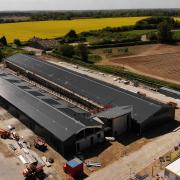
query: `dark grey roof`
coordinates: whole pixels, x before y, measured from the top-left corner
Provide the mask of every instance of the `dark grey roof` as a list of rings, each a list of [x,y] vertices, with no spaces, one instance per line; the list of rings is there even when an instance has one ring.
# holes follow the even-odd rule
[[[45,94],[38,94],[38,90],[36,88],[24,89],[23,90],[23,86],[28,87],[28,83],[25,82],[12,75],[8,74],[4,76],[1,71],[0,76],[0,96],[7,100],[10,103],[26,114],[29,117],[35,121],[40,125],[56,136],[56,137],[62,141],[65,141],[73,135],[84,129],[88,128],[97,127],[101,127],[100,123],[88,117],[84,117],[82,113],[77,113],[66,106],[63,106],[63,108],[56,108],[58,101],[55,105],[55,100],[51,99],[51,97]],[[70,113],[65,111],[73,111]],[[46,101],[43,101],[45,97]],[[80,118],[77,116],[81,116]],[[46,100],[49,99],[49,101]]]
[[[72,91],[97,103],[103,105],[110,104],[114,106],[126,106],[133,105],[133,115],[134,119],[140,123],[144,121],[152,116],[160,110],[164,105],[155,101],[130,92],[106,83],[89,77],[72,71],[52,64],[44,61],[42,61],[30,56],[19,54],[10,57],[6,60],[18,66],[45,78]]]
[[[165,87],[162,87],[158,90],[162,91],[161,90],[168,92],[166,93],[170,93],[176,95],[180,97],[180,91],[176,91],[176,90]]]
[[[128,114],[132,112],[133,110],[132,106],[125,106],[121,107],[117,106],[109,109],[96,114],[95,116],[99,117],[100,118],[112,119]]]

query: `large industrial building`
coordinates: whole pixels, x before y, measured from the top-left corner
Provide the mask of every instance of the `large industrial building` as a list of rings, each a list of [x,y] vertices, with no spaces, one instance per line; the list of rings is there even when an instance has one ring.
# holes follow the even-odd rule
[[[117,136],[128,131],[134,131],[141,133],[150,127],[174,119],[175,109],[170,106],[122,89],[98,80],[89,77],[69,70],[35,58],[30,56],[19,54],[17,54],[6,59],[5,62],[7,68],[0,72],[0,104],[16,115],[20,120],[34,131],[34,132],[43,137],[59,152],[64,155],[75,152],[83,151],[85,149],[95,144],[104,142],[104,136]],[[70,99],[72,103],[68,103]]]
[[[52,64],[35,58],[31,56],[21,54],[17,54],[10,57],[5,60],[6,66],[34,81],[57,92],[69,97],[75,101],[83,104],[91,109],[95,108],[99,108],[103,110],[103,107],[110,104],[113,108],[112,110],[105,113],[98,116],[103,118],[103,123],[107,123],[110,127],[113,134],[119,134],[127,130],[132,129],[137,131],[141,133],[153,125],[157,125],[163,122],[174,119],[175,113],[175,109],[170,106],[156,101],[114,86],[109,84],[78,73]],[[116,113],[118,112],[118,116],[125,116],[118,123],[122,122],[124,125],[118,127],[121,129],[112,130],[114,121],[108,121],[108,117],[103,116]],[[124,105],[129,107],[128,110],[123,110]],[[127,114],[123,115],[123,111],[127,111]],[[113,116],[111,117],[116,119],[118,118]],[[123,131],[122,126],[125,128]],[[131,112],[128,111],[131,109]]]
[[[104,141],[104,132],[101,123],[98,118],[90,117],[88,113],[79,108],[60,99],[53,98],[45,92],[32,86],[26,82],[14,76],[4,72],[0,72],[0,105],[4,106],[8,109],[20,119],[24,124],[31,128],[34,132],[43,137],[59,152],[64,155],[65,155],[71,152],[77,152],[89,147],[97,143]]]
[[[132,106],[125,106],[119,107],[121,106],[116,106],[112,108],[110,108],[108,109],[95,114],[95,117],[99,118],[103,123],[104,125],[104,130],[106,133],[106,135],[113,136],[115,137],[121,134],[126,132],[129,128],[130,130],[132,115]]]

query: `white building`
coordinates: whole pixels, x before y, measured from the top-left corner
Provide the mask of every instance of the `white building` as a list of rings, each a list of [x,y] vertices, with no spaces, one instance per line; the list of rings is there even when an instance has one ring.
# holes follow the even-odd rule
[[[109,135],[112,136],[116,136],[121,135],[121,134],[126,132],[131,126],[132,113],[133,109],[132,106],[116,106],[112,108],[111,108],[96,114],[94,115],[98,118],[104,123],[104,130],[106,133],[106,135],[108,131],[109,133]]]
[[[175,161],[169,165],[165,168],[165,179],[168,180],[180,180],[180,157],[179,159]]]

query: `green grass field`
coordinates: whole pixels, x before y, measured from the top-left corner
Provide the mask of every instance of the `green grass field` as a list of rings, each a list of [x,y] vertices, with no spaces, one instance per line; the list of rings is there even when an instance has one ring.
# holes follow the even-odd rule
[[[120,33],[124,36],[130,36],[139,35],[143,35],[151,32],[155,32],[158,30],[131,30],[133,31],[128,31]]]
[[[175,31],[174,34],[174,35],[176,39],[180,39],[180,29],[179,31]]]
[[[53,38],[60,37],[66,34],[69,30],[73,29],[77,31],[79,33],[85,31],[101,29],[109,26],[110,27],[115,27],[133,25],[138,21],[147,17],[122,17],[120,18],[110,18],[90,19],[83,19],[69,20],[49,21],[26,22],[7,24],[0,24],[0,36],[7,36],[8,42],[12,43],[15,38],[18,38],[23,41],[26,41],[34,36],[36,36],[42,38],[46,38],[48,39]]]
[[[136,36],[139,36],[150,33],[151,32],[155,32],[158,30],[129,30],[131,31],[118,32],[112,33],[114,32],[110,33],[105,34],[107,33],[102,34],[102,33],[96,36],[89,36],[87,37],[87,41],[90,43],[95,43],[93,42],[101,41],[102,38],[116,39],[120,40],[122,38],[132,38]]]

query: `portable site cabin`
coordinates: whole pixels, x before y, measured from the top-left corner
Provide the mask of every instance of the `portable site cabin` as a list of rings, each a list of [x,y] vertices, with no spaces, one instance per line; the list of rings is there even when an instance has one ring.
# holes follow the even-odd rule
[[[175,161],[169,165],[165,168],[165,179],[168,180],[180,180],[180,157],[179,159]]]
[[[132,115],[131,115],[133,110],[132,106],[122,106],[124,107],[115,106],[115,107],[108,109],[104,111],[100,112],[94,115],[97,117],[103,122],[105,127],[104,128],[105,133],[109,134],[111,136],[116,136],[121,135],[121,134],[126,132],[127,130],[131,128],[131,123]]]

